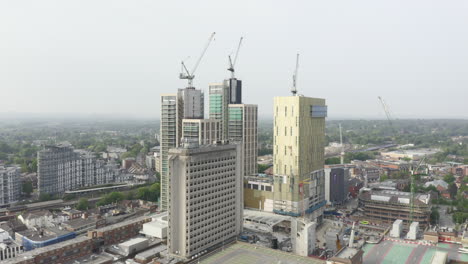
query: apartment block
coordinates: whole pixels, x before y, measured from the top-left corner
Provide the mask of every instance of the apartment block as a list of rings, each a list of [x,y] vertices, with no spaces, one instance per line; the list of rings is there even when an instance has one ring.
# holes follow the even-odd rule
[[[168,217],[169,221],[168,234],[168,253],[189,259],[196,254],[219,247],[230,241],[234,241],[241,231],[243,203],[242,199],[241,168],[240,153],[241,149],[239,145],[226,144],[195,146],[191,144],[186,144],[179,148],[170,150],[169,155],[169,190]]]
[[[257,173],[258,141],[258,109],[257,105],[249,104],[229,104],[228,127],[228,139],[231,141],[236,141],[241,143],[243,160],[243,170],[242,175],[252,175]]]
[[[302,96],[290,96],[286,97],[274,97],[274,149],[273,160],[274,168],[273,172],[282,178],[282,182],[281,189],[277,190],[277,196],[274,200],[273,209],[275,213],[286,214],[300,215],[311,211],[315,206],[309,208],[309,201],[312,197],[309,190],[310,184],[310,176],[311,172],[322,170],[324,166],[325,121],[327,114],[327,107],[324,99],[313,98]],[[323,207],[324,201],[320,202]]]
[[[182,138],[187,141],[196,142],[200,145],[204,145],[211,144],[216,141],[219,141],[221,137],[221,124],[220,120],[210,119],[183,119],[182,124]]]
[[[0,207],[6,206],[19,201],[20,194],[20,168],[16,166],[0,166]]]
[[[70,145],[64,144],[53,146],[46,146],[43,150],[39,151],[37,156],[38,164],[38,189],[39,193],[44,193],[61,195],[66,191],[75,190],[82,187],[99,185],[111,183],[119,182],[120,171],[115,164],[108,164],[102,160],[98,160],[93,153],[82,150],[75,150]]]
[[[165,94],[161,95],[161,118],[160,135],[161,139],[160,146],[160,152],[161,162],[160,166],[161,172],[161,209],[166,211],[167,207],[168,169],[167,163],[168,153],[169,149],[177,147],[180,145],[180,141],[182,137],[182,119],[203,119],[204,115],[204,95],[202,91],[191,87],[189,88],[179,89],[176,94]]]
[[[209,85],[209,118],[212,119],[219,120],[221,127],[221,140],[227,139],[228,133],[228,106],[230,102],[230,91],[229,87],[226,82],[220,83],[214,83]]]

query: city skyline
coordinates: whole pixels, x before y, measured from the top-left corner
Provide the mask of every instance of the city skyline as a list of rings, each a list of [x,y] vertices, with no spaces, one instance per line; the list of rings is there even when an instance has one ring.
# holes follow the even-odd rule
[[[8,98],[0,106],[0,117],[19,113],[91,116],[122,116],[157,119],[159,115],[158,95],[164,91],[185,88],[186,82],[178,79],[180,61],[190,56],[186,64],[192,68],[210,32],[217,31],[216,39],[211,45],[196,74],[194,85],[208,95],[208,85],[229,76],[227,55],[234,53],[240,36],[245,37],[236,68],[236,76],[243,80],[244,102],[259,104],[259,118],[264,119],[273,116],[272,96],[289,96],[297,51],[301,54],[298,83],[298,92],[327,100],[330,107],[329,119],[386,119],[377,97],[381,96],[387,101],[395,118],[467,118],[468,108],[463,99],[467,96],[467,35],[459,34],[468,24],[468,18],[464,15],[468,7],[464,1],[454,1],[449,4],[432,1],[417,1],[405,4],[404,10],[399,2],[383,3],[364,1],[342,4],[340,9],[330,3],[316,3],[300,2],[301,7],[287,3],[256,2],[252,3],[240,2],[230,6],[231,12],[212,12],[225,9],[222,3],[204,2],[196,3],[132,3],[124,1],[93,3],[93,9],[89,8],[91,2],[72,3],[42,1],[25,5],[9,2],[0,5],[0,31],[6,39],[0,45],[0,91]],[[235,19],[242,12],[242,20]]]

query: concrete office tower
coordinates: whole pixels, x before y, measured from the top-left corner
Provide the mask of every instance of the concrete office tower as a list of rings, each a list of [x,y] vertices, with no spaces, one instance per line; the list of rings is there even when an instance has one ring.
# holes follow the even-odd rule
[[[230,92],[229,87],[226,82],[222,83],[214,83],[209,85],[209,118],[212,119],[219,120],[221,125],[221,140],[227,139],[228,133],[228,106],[230,102]]]
[[[214,141],[219,141],[221,136],[221,129],[219,120],[209,119],[183,119],[182,124],[182,138],[191,142],[196,142],[201,145],[213,144]]]
[[[240,149],[240,145],[206,145],[197,147],[196,144],[184,144],[179,148],[169,150],[169,172],[170,176],[169,187],[170,202],[168,208],[169,225],[168,232],[168,252],[188,259],[201,252],[219,247],[231,241],[235,241],[242,228],[243,201],[242,196]]]
[[[330,167],[324,169],[325,173],[325,199],[329,205],[341,205],[347,200],[349,191],[348,185],[349,179],[349,169],[342,166],[338,167],[334,167],[330,168]]]
[[[229,85],[229,94],[230,98],[229,103],[232,104],[242,104],[242,81],[235,78],[230,78],[232,79],[225,80],[224,83]]]
[[[257,105],[247,104],[229,104],[228,127],[228,139],[231,141],[236,141],[241,142],[242,147],[243,165],[243,169],[242,176],[257,174],[258,138],[258,130],[257,126],[258,122],[258,109]]]
[[[167,161],[169,149],[174,148],[179,146],[182,135],[182,119],[202,119],[204,116],[204,96],[202,91],[194,88],[185,88],[183,89],[179,89],[176,94],[165,94],[161,95],[161,102],[160,145],[160,152],[161,162],[160,166],[161,172],[161,210],[167,210],[167,179],[168,170]]]
[[[20,168],[15,166],[4,166],[0,165],[0,207],[2,207],[13,203],[18,202],[20,195]]]
[[[284,176],[283,180],[285,187],[275,191],[275,197],[274,212],[281,213],[302,214],[310,209],[308,202],[309,200],[309,186],[308,182],[311,172],[323,169],[324,163],[325,119],[327,115],[327,107],[324,99],[320,99],[301,96],[290,96],[286,97],[274,97],[274,152],[273,156],[274,174]]]

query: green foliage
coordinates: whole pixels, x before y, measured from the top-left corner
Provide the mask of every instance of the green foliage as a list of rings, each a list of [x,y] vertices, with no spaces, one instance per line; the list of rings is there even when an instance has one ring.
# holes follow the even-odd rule
[[[458,224],[462,224],[465,223],[468,218],[468,213],[466,212],[454,212],[452,216],[454,222]]]
[[[388,178],[388,176],[387,175],[383,175],[380,177],[380,181],[383,182],[387,180]]]
[[[455,183],[451,183],[448,188],[448,190],[452,199],[454,199],[456,196],[458,189]]]
[[[88,199],[84,198],[80,198],[80,199],[77,204],[76,207],[77,210],[87,210],[89,208],[89,204]]]
[[[142,187],[141,187],[136,190],[135,197],[138,199],[144,200],[146,201],[157,202],[159,198],[160,194],[160,185],[159,183],[155,183],[150,186]]]
[[[432,206],[430,217],[430,221],[432,225],[437,224],[440,217],[440,215],[438,209],[439,208],[433,207]]]
[[[375,158],[375,156],[373,152],[359,152],[351,153],[351,152],[345,154],[344,161],[345,163],[349,163],[353,160],[359,160],[363,161],[373,159]]]
[[[267,148],[262,148],[258,150],[258,156],[268,155],[273,154],[273,149]]]
[[[41,193],[39,196],[39,201],[44,202],[42,201],[47,201],[54,200],[56,197],[48,193]]]
[[[67,194],[65,195],[64,195],[62,199],[65,201],[69,201],[75,199],[76,197],[76,195],[74,194]]]
[[[22,192],[26,194],[28,196],[30,196],[33,191],[33,186],[31,181],[25,181],[24,183],[23,181],[22,188]]]
[[[339,164],[341,163],[340,158],[341,157],[332,157],[325,159],[325,163],[326,165]]]
[[[448,174],[444,176],[444,181],[448,183],[449,184],[453,183],[455,180],[455,178],[453,174]]]
[[[98,201],[100,202],[97,202],[97,205],[100,206],[109,204],[119,202],[125,199],[125,197],[123,193],[119,192],[112,192],[108,194],[107,194]]]
[[[262,173],[267,169],[271,167],[271,165],[262,164],[258,164],[258,173]]]

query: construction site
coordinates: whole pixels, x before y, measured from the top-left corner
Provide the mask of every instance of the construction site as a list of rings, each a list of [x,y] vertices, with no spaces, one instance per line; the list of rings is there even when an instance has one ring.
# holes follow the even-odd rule
[[[385,225],[389,225],[399,219],[403,221],[403,225],[407,227],[413,222],[418,222],[423,229],[429,225],[430,220],[431,208],[430,195],[418,193],[414,195],[414,199],[413,206],[411,206],[411,193],[405,192],[385,190],[380,190],[364,189],[359,196],[359,206],[358,211],[362,212],[362,219],[375,223]]]

